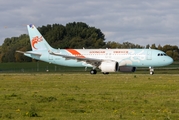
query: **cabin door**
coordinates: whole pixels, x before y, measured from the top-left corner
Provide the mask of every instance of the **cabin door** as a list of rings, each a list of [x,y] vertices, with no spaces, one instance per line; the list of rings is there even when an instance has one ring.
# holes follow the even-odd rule
[[[151,50],[147,52],[147,60],[152,60],[152,51]]]

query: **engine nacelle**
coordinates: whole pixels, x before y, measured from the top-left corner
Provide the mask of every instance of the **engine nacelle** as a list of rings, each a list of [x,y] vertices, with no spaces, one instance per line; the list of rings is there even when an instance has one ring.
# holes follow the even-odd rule
[[[124,66],[120,66],[119,69],[120,72],[135,72],[136,71],[136,67]]]
[[[101,70],[101,72],[114,72],[118,71],[119,67],[118,62],[108,61],[104,61],[104,63],[103,61],[99,67]]]

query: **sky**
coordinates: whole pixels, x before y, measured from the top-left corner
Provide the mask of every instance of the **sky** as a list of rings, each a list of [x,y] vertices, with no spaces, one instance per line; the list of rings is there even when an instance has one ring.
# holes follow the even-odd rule
[[[105,41],[112,41],[121,43],[125,42],[129,42],[143,46],[155,44],[156,45],[175,45],[179,46],[179,0],[29,0],[0,0],[0,39],[0,45],[2,45],[5,39],[5,38],[18,37],[23,34],[27,34],[26,24],[33,24],[38,27],[49,24],[56,24],[54,23],[65,25],[72,22],[83,22],[91,27],[95,27],[99,29],[104,33],[105,37]]]

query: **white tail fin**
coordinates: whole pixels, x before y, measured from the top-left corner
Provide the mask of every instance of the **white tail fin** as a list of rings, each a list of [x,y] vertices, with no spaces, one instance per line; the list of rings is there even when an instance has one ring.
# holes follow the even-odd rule
[[[27,27],[30,39],[31,45],[33,51],[40,50],[52,50],[51,46],[50,46],[41,34],[34,25],[27,25]]]

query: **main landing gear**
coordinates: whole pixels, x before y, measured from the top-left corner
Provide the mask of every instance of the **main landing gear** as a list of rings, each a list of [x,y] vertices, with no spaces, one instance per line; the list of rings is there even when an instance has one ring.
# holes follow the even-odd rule
[[[154,68],[150,67],[149,68],[150,74],[153,75],[154,73]]]
[[[97,72],[97,70],[96,69],[92,69],[90,72],[90,74],[96,74]]]
[[[96,69],[92,69],[90,72],[90,74],[97,74],[97,70]],[[104,75],[109,74],[109,72],[103,72]]]

